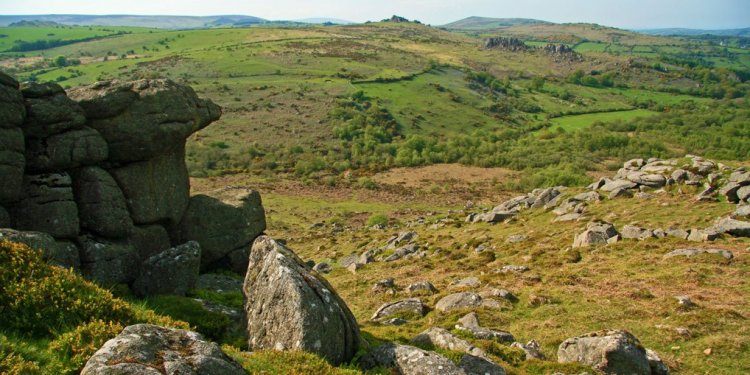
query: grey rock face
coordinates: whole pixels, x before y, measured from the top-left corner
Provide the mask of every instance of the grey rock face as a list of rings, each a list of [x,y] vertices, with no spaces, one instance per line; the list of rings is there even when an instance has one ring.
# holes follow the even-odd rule
[[[446,358],[436,353],[427,351],[411,346],[388,343],[376,348],[364,356],[360,360],[360,365],[365,369],[372,369],[378,367],[393,369],[398,373],[402,375],[466,375],[465,371]]]
[[[26,113],[22,94],[19,90],[19,84],[15,79],[1,72],[0,73],[0,128],[13,128],[21,126],[25,118]]]
[[[422,317],[426,312],[426,308],[419,298],[411,298],[382,305],[373,315],[370,319],[376,321],[386,319],[398,315],[402,317],[406,316],[413,317]]]
[[[468,332],[474,337],[478,339],[495,341],[509,343],[513,342],[514,338],[512,334],[508,332],[492,330],[487,328],[481,327],[476,313],[471,312],[460,319],[455,327],[457,329]]]
[[[745,205],[737,208],[732,215],[732,217],[737,218],[745,218],[750,217],[750,205]]]
[[[169,236],[165,228],[161,225],[153,224],[155,225],[139,226],[132,227],[131,232],[127,239],[129,244],[137,251],[138,258],[144,260],[165,250],[171,248],[171,244]]]
[[[150,224],[164,222],[168,222],[173,225],[179,223],[188,205],[189,197],[189,182],[187,169],[184,159],[184,151],[181,146],[177,151],[166,155],[162,155],[147,161],[134,163],[110,170],[111,173],[124,193],[133,221],[137,224]]]
[[[81,249],[81,266],[83,274],[88,278],[108,285],[122,283],[129,283],[135,280],[137,276],[140,263],[137,252],[130,244],[124,241],[120,241],[108,240],[91,236],[83,236],[78,238],[77,242]]]
[[[665,233],[669,236],[675,237],[683,239],[687,239],[690,233],[687,231],[682,229],[676,228],[670,228],[665,231]]]
[[[546,359],[546,356],[541,352],[539,344],[536,341],[532,340],[525,344],[517,342],[515,342],[510,346],[513,347],[518,348],[524,351],[526,355],[526,359],[529,360],[533,359],[544,360]]]
[[[618,189],[626,190],[636,188],[637,184],[631,181],[625,180],[615,180],[607,183],[600,188],[601,191],[611,192]]]
[[[53,237],[46,233],[29,231],[19,231],[12,229],[4,228],[0,228],[0,239],[24,244],[33,249],[42,251],[43,258],[53,264],[66,268],[80,269],[79,250],[75,245],[67,241],[56,241]]]
[[[3,128],[0,125],[0,176],[4,176],[0,182],[0,202],[14,201],[23,197],[23,178],[25,166],[25,160],[24,156],[25,150],[25,143],[23,133],[20,128]]]
[[[26,153],[27,169],[32,172],[51,172],[63,169],[68,169],[86,165],[92,165],[106,160],[108,155],[108,146],[100,134],[91,128],[83,127],[84,128],[69,131],[42,139],[28,138]]]
[[[65,92],[59,85],[52,83],[41,84],[37,83],[24,83],[21,89],[25,98],[26,114],[26,119],[22,128],[26,137],[41,139],[57,134],[82,127],[86,122],[83,110],[76,102],[67,97]]]
[[[441,312],[449,312],[458,309],[465,308],[469,308],[481,306],[483,300],[481,296],[475,293],[464,292],[458,293],[447,295],[437,302],[435,309]]]
[[[741,221],[728,218],[724,218],[711,228],[714,231],[720,233],[726,233],[736,237],[750,237],[750,222]]]
[[[587,225],[587,229],[583,232],[575,237],[573,245],[574,248],[580,247],[584,247],[593,245],[606,244],[611,242],[613,238],[617,238],[619,234],[612,224],[601,222],[592,222]]]
[[[195,288],[199,273],[201,254],[201,248],[197,242],[192,241],[164,251],[147,259],[142,263],[140,274],[136,279],[133,285],[133,290],[137,295],[144,296],[163,294],[185,295],[189,291]]]
[[[664,258],[669,258],[681,256],[687,257],[689,258],[703,254],[716,254],[721,256],[728,260],[733,259],[733,254],[731,251],[722,249],[702,248],[688,248],[684,249],[678,249],[670,252],[664,255]]]
[[[83,375],[178,375],[183,374],[206,375],[244,375],[245,371],[234,361],[221,351],[217,344],[207,341],[199,334],[190,331],[170,329],[144,323],[127,327],[116,337],[108,341],[89,359],[81,373]]]
[[[196,241],[201,244],[203,251],[201,263],[203,268],[224,257],[235,249],[249,247],[253,240],[265,230],[266,226],[264,211],[259,193],[250,189],[238,188],[228,188],[209,193],[213,195],[196,195],[190,198],[190,203],[180,224],[178,237],[180,241]]]
[[[392,254],[385,258],[384,261],[389,262],[395,261],[400,259],[409,257],[415,254],[419,251],[419,246],[416,244],[409,244],[405,246],[400,248],[399,248]]]
[[[79,211],[81,227],[102,236],[112,238],[123,238],[131,232],[133,225],[129,213],[124,195],[111,175],[101,168],[95,167],[87,167],[73,171],[73,191]]]
[[[630,225],[625,225],[622,229],[621,234],[623,239],[632,239],[643,240],[654,237],[654,234],[652,230],[647,229],[636,226]]]
[[[132,82],[123,83],[115,81],[98,83],[74,89],[69,92],[70,97],[78,101],[89,120],[88,125],[101,133],[109,145],[110,151],[109,160],[116,162],[130,162],[150,160],[156,156],[177,151],[177,147],[182,147],[186,138],[191,134],[203,128],[220,117],[222,109],[210,101],[198,98],[192,88],[177,84],[169,80],[141,80]]]
[[[250,255],[248,268],[243,287],[247,320],[248,345],[250,349],[301,350],[317,353],[333,364],[337,364],[348,361],[355,355],[360,343],[359,329],[354,317],[344,302],[327,282],[310,271],[293,252],[267,236],[260,236],[255,240]]]
[[[78,210],[74,199],[70,175],[62,174],[28,175],[24,177],[24,190],[27,194],[24,199],[9,207],[12,215],[15,219],[15,224],[18,229],[24,230],[45,232],[56,238],[75,238],[79,231],[79,225]]]
[[[10,215],[6,209],[4,207],[0,206],[0,228],[9,228],[11,225],[11,220]]]
[[[664,363],[656,352],[652,350],[647,348],[646,351],[647,359],[651,368],[651,375],[670,375],[669,367]]]
[[[577,362],[592,366],[593,368],[606,374],[626,374],[651,375],[651,370],[645,350],[633,335],[625,331],[617,331],[612,330],[591,333],[586,335],[567,339],[558,348],[558,361],[562,363]]]

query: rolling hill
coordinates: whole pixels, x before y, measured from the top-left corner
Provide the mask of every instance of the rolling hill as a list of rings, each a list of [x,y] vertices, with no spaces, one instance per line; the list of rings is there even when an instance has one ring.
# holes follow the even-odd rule
[[[187,29],[234,26],[246,26],[265,23],[264,19],[252,16],[238,15],[198,16],[144,15],[0,15],[0,26],[4,27],[16,22],[27,21],[53,22],[64,25],[124,26],[175,29]]]
[[[535,19],[517,18],[497,18],[479,17],[473,16],[441,26],[442,28],[457,30],[487,30],[507,27],[521,25],[550,24],[550,22]]]
[[[740,37],[750,37],[750,27],[747,28],[731,29],[707,30],[701,29],[677,28],[665,28],[655,29],[635,30],[641,33],[652,35],[667,36],[689,36],[712,35],[717,36]]]

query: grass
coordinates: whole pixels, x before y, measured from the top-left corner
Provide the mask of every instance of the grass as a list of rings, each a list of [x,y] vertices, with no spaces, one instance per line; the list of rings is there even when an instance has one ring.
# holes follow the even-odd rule
[[[551,120],[553,126],[548,130],[553,131],[560,129],[567,131],[581,130],[586,128],[597,122],[601,122],[626,121],[641,117],[653,116],[657,113],[649,110],[636,109],[636,110],[617,111],[566,116],[555,118]]]
[[[134,27],[70,26],[47,26],[41,27],[37,26],[21,27],[0,27],[0,51],[7,51],[16,45],[16,41],[20,40],[29,42],[34,41],[51,41],[55,40],[64,41],[73,41],[100,38],[128,33],[146,33],[153,29]]]

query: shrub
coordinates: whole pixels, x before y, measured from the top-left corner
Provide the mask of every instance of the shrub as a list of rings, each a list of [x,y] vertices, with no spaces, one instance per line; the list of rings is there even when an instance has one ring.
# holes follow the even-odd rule
[[[386,215],[382,214],[372,214],[368,219],[366,225],[369,227],[373,226],[378,225],[386,226],[388,223],[388,218]]]
[[[361,374],[361,372],[355,369],[337,368],[332,366],[322,358],[314,354],[305,352],[297,351],[280,352],[276,351],[266,351],[244,352],[234,347],[225,345],[221,347],[225,353],[234,359],[250,374],[286,374],[301,375],[305,374],[328,375],[352,375]]]
[[[6,339],[4,335],[0,335],[0,374],[13,375],[32,375],[41,373],[40,367],[35,363],[26,359],[21,355],[14,351],[13,344]]]
[[[49,347],[49,351],[56,354],[66,365],[66,370],[75,373],[82,369],[88,359],[107,341],[113,338],[123,330],[123,326],[117,323],[95,320],[88,323],[82,324],[72,331],[62,335],[50,343]]]
[[[176,319],[187,322],[199,332],[214,340],[219,340],[223,338],[230,323],[229,318],[223,314],[206,310],[200,303],[190,298],[185,297],[164,295],[151,297],[147,299],[146,306],[161,314],[164,314]]]
[[[0,245],[0,314],[4,317],[0,322],[0,327],[5,327],[37,335],[45,335],[95,319],[118,321],[133,321],[135,316],[124,301],[114,298],[110,292],[104,290],[76,275],[72,271],[48,265],[42,260],[40,251],[31,249],[24,245],[2,241]]]

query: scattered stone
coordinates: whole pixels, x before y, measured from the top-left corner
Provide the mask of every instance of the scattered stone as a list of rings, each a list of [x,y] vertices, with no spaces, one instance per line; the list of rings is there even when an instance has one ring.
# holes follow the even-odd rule
[[[397,249],[394,252],[394,253],[384,259],[384,261],[389,262],[399,260],[403,258],[411,256],[415,254],[419,251],[419,246],[416,244],[409,244],[405,246]]]
[[[670,228],[665,231],[666,235],[682,239],[688,239],[690,232],[682,229],[676,228]]]
[[[635,197],[642,200],[649,200],[654,198],[654,195],[652,194],[647,193],[643,192],[640,192],[635,194]]]
[[[552,221],[556,222],[562,222],[579,221],[585,218],[584,214],[572,212],[574,213],[572,213],[564,214],[557,217]]]
[[[357,263],[353,263],[346,267],[346,268],[350,273],[354,274],[358,273],[356,272],[363,267],[361,264]]]
[[[528,302],[528,306],[533,307],[537,307],[543,305],[550,304],[554,303],[554,302],[553,298],[546,296],[542,295],[530,294]]]
[[[140,274],[133,284],[133,291],[140,296],[163,294],[184,295],[195,288],[197,281],[200,267],[201,251],[200,245],[195,240],[164,251],[145,260],[141,266]]]
[[[313,270],[319,273],[330,273],[332,270],[332,268],[328,263],[323,262],[316,264],[313,268]]]
[[[480,286],[481,284],[480,280],[476,277],[469,277],[463,279],[457,280],[449,284],[449,288],[458,289],[471,288],[475,288]]]
[[[352,254],[345,257],[341,258],[338,262],[340,266],[344,268],[348,268],[351,264],[356,263],[359,261],[360,256],[356,254]]]
[[[679,307],[684,310],[690,309],[696,307],[695,303],[691,300],[689,296],[683,296],[676,296],[674,297],[678,302]]]
[[[716,254],[721,256],[728,260],[733,259],[733,253],[730,251],[722,249],[702,248],[688,248],[684,249],[678,249],[668,253],[664,255],[664,258],[670,258],[680,256],[684,256],[689,258],[703,254]]]
[[[557,360],[561,363],[580,362],[606,374],[641,374],[646,375],[651,374],[651,368],[647,356],[646,351],[635,336],[625,331],[606,330],[592,333],[586,335],[567,339],[559,347]]]
[[[506,300],[512,302],[517,301],[517,297],[507,290],[505,289],[491,288],[482,291],[479,293],[483,298],[494,297],[498,297]]]
[[[418,236],[416,232],[411,231],[409,232],[402,232],[390,238],[387,243],[385,247],[387,249],[394,249],[400,245],[400,244],[413,242]]]
[[[466,375],[505,375],[506,373],[503,368],[484,357],[476,356],[469,354],[464,354],[459,362],[458,366],[463,370]]]
[[[586,230],[574,238],[573,248],[595,245],[611,243],[615,238],[614,242],[620,236],[612,224],[594,221],[588,224]]]
[[[237,375],[246,374],[242,367],[221,351],[218,344],[207,341],[198,333],[182,330],[170,329],[144,323],[127,327],[116,337],[108,341],[90,358],[81,372],[81,375],[122,374],[135,374],[154,375],[158,374],[175,375],[183,374],[210,375],[216,374]]]
[[[655,237],[654,236],[654,232],[648,229],[643,228],[636,226],[630,225],[626,225],[622,228],[621,235],[623,239],[632,239],[643,240]]]
[[[546,360],[546,356],[542,353],[539,345],[534,339],[525,344],[518,342],[512,342],[511,347],[520,349],[524,351],[526,355],[526,360],[536,359],[539,360]]]
[[[631,181],[625,180],[617,180],[609,181],[599,189],[606,192],[612,192],[616,190],[627,190],[636,188],[637,184]]]
[[[668,366],[665,364],[656,352],[650,349],[646,348],[646,355],[649,365],[651,369],[651,375],[669,375],[670,373]]]
[[[516,235],[512,235],[507,238],[506,242],[511,243],[516,243],[523,242],[527,240],[528,240],[528,236],[522,234],[518,234]]]
[[[407,323],[408,321],[404,319],[400,318],[392,318],[382,322],[383,325],[386,325],[399,326]]]
[[[485,357],[488,355],[481,349],[476,347],[467,341],[457,337],[447,330],[439,327],[431,327],[414,337],[411,341],[412,344],[423,347],[435,347],[447,350],[463,352],[469,354],[479,357]]]
[[[363,369],[368,370],[380,367],[388,369],[393,369],[398,373],[402,375],[466,375],[465,371],[459,367],[450,360],[436,353],[420,349],[412,346],[402,345],[391,343],[386,343],[374,349],[365,355],[360,360],[360,365]]]
[[[596,202],[601,200],[602,198],[599,193],[598,193],[594,191],[588,191],[590,192],[586,192],[578,194],[572,197],[572,199],[576,201],[587,202]]]
[[[711,230],[721,233],[726,233],[736,237],[750,237],[750,222],[741,221],[729,218],[725,218],[720,220],[717,224],[712,227]]]
[[[382,305],[372,316],[371,320],[376,321],[391,317],[394,315],[401,315],[401,317],[412,318],[418,318],[423,316],[426,312],[426,308],[420,299],[416,298],[409,298],[407,299]]]
[[[733,218],[746,218],[750,217],[750,205],[744,205],[737,208],[732,215]]]
[[[437,293],[438,291],[433,285],[433,284],[428,281],[420,281],[422,282],[411,283],[406,289],[410,295],[432,295]]]
[[[344,302],[327,282],[310,271],[298,257],[289,249],[267,236],[260,236],[255,241],[251,250],[248,268],[243,287],[247,325],[248,347],[252,350],[301,350],[316,353],[333,364],[348,362],[358,350],[361,338],[356,320]]]
[[[531,269],[527,266],[521,265],[506,265],[501,268],[495,271],[497,273],[505,273],[503,274],[512,273],[523,273],[528,271]]]
[[[483,300],[481,296],[475,293],[464,292],[447,295],[437,302],[435,309],[441,312],[446,313],[457,309],[466,308],[478,307],[482,305]]]
[[[703,230],[697,229],[691,229],[687,238],[687,240],[694,242],[700,242],[713,241],[717,239],[721,236],[721,232],[715,230],[711,228]]]
[[[617,188],[613,190],[609,193],[608,199],[624,198],[628,198],[633,197],[633,193],[630,191],[626,189],[621,188]]]

